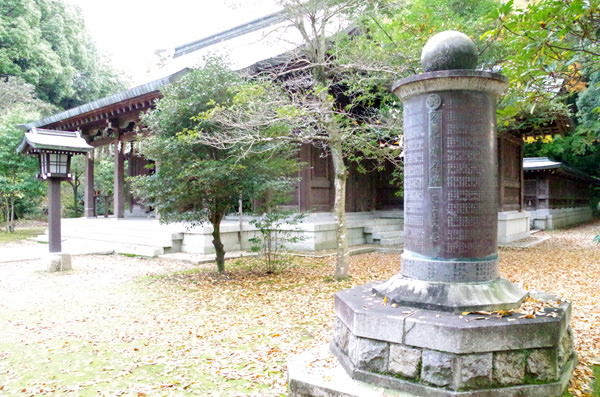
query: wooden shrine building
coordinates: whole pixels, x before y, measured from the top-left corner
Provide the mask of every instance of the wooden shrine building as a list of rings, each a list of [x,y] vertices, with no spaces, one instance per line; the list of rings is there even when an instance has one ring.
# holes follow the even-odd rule
[[[238,63],[233,62],[233,68],[248,74],[274,66],[287,53],[296,47],[281,48],[272,42],[252,39],[251,44],[243,41],[244,36],[262,29],[269,28],[283,20],[279,12],[261,19],[177,48],[172,60],[164,71],[167,76],[122,92],[74,108],[26,125],[28,127],[73,131],[77,130],[91,146],[99,150],[109,150],[114,159],[113,213],[115,218],[139,215],[149,216],[146,211],[126,189],[125,178],[151,172],[146,166],[149,162],[136,152],[136,144],[145,138],[140,123],[140,113],[152,109],[156,100],[161,98],[161,88],[173,82],[189,71],[190,66],[198,63],[207,52],[220,48],[234,54],[239,50],[243,55]],[[403,198],[396,194],[398,189],[389,184],[391,168],[378,173],[362,174],[353,164],[348,171],[346,205],[348,214],[349,244],[353,245],[380,240],[375,224],[384,224],[380,236],[386,236],[392,244],[401,241],[403,222]],[[332,213],[334,196],[333,169],[331,159],[313,145],[304,145],[299,152],[300,160],[309,166],[300,173],[301,180],[292,196],[289,207],[304,211],[312,211],[306,230],[311,235],[304,244],[304,249],[321,249],[334,247]],[[498,217],[499,225],[498,242],[505,243],[529,236],[529,215],[524,209],[523,192],[522,143],[521,137],[504,134],[498,139],[498,184],[499,190]],[[85,161],[85,217],[94,217],[97,193],[94,189],[94,153]],[[204,233],[202,238],[210,242],[210,233],[202,231],[195,234],[183,232],[182,250],[210,250],[211,243],[200,242],[198,235]],[[232,241],[240,235],[238,226],[231,226]],[[263,47],[249,53],[248,45]],[[395,237],[389,237],[392,229],[399,234]],[[241,240],[237,243],[243,247]]]
[[[568,227],[573,225],[591,220],[593,216],[593,211],[590,205],[591,190],[600,183],[598,179],[590,176],[561,162],[553,161],[546,157],[536,157],[523,159],[525,188],[524,197],[527,211],[531,214],[531,222],[533,227],[539,229],[552,229]]]

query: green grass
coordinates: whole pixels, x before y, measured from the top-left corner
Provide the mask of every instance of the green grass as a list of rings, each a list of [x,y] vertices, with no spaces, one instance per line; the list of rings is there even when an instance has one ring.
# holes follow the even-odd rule
[[[11,233],[4,232],[4,228],[0,232],[0,244],[5,243],[12,243],[22,241],[36,236],[45,232],[46,228],[25,228],[21,229],[18,229]]]
[[[592,367],[594,379],[592,389],[593,387],[592,396],[593,397],[600,397],[600,364],[594,364],[596,365],[592,365]]]

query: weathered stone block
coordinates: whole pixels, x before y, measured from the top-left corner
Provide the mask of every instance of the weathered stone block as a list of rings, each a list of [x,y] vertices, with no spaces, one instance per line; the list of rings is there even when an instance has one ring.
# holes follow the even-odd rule
[[[71,254],[59,253],[50,253],[42,258],[42,262],[46,265],[47,268],[50,273],[54,272],[72,270],[71,258]]]
[[[531,352],[531,353],[527,359],[527,372],[538,380],[545,381],[557,380],[557,353],[555,348],[551,348],[549,349],[537,349]]]
[[[385,342],[363,338],[351,338],[348,346],[350,358],[352,362],[357,369],[373,372],[385,372],[388,366],[389,352],[389,344]]]
[[[374,297],[372,291],[372,283],[339,292],[335,295],[335,310],[336,314],[348,327],[352,334],[370,339],[381,340],[397,343],[403,343],[404,319],[412,313],[406,314],[398,308],[393,308],[388,305],[383,305],[381,298]]]
[[[390,346],[388,371],[393,374],[400,375],[407,378],[417,378],[419,374],[422,353],[420,349],[411,348],[403,345],[391,343]]]
[[[493,358],[493,353],[484,353],[482,354],[472,354],[457,357],[457,362],[459,369],[456,373],[455,385],[457,389],[464,389],[483,388],[491,385],[492,380]]]
[[[350,338],[350,331],[346,325],[336,316],[334,327],[334,341],[338,347],[344,354],[348,355],[348,346]]]
[[[569,325],[565,331],[561,339],[558,349],[558,359],[559,367],[562,368],[564,367],[570,358],[573,353],[573,339],[572,330]]]
[[[421,377],[422,381],[438,386],[449,386],[452,384],[453,364],[456,356],[452,354],[428,350],[422,352],[422,362]]]
[[[522,383],[525,373],[526,360],[524,351],[508,351],[504,352],[496,352],[494,355],[494,361],[493,378],[494,382],[504,386],[513,385]]]
[[[539,316],[533,319],[514,319],[510,322],[505,318],[487,317],[485,321],[470,321],[470,317],[455,314],[423,310],[417,311],[405,320],[405,327],[404,344],[420,348],[443,351],[459,354],[480,353],[502,351],[508,347],[512,350],[523,349],[549,348],[555,346],[563,332],[560,325],[565,321],[568,304],[564,303],[560,309],[551,309],[557,313],[556,317]],[[493,332],[494,338],[489,337]]]

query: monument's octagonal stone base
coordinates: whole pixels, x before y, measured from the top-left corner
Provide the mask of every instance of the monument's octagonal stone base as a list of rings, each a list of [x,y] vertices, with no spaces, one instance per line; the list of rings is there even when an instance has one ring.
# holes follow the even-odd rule
[[[373,292],[382,298],[387,298],[387,303],[433,310],[449,311],[454,312],[508,310],[520,305],[527,296],[527,293],[506,279],[498,278],[483,282],[441,282],[412,279],[397,274],[389,280],[374,285]]]
[[[336,366],[341,366],[353,381],[364,382],[372,386],[422,396],[545,396],[560,395],[567,385],[576,360],[572,345],[572,333],[570,327],[570,302],[559,302],[555,296],[544,295],[546,301],[556,303],[556,307],[547,307],[533,318],[520,318],[516,316],[468,315],[384,304],[382,299],[373,295],[373,283],[337,293],[335,300],[336,319],[334,335],[330,348],[337,359]],[[308,383],[297,378],[290,372],[290,395],[354,395],[321,389],[318,393]]]

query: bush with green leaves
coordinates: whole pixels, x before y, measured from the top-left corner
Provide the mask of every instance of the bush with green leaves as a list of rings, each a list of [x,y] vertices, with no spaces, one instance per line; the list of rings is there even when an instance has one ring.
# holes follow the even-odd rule
[[[256,227],[258,234],[248,240],[253,244],[251,251],[261,253],[264,259],[265,273],[271,274],[289,265],[290,259],[288,252],[288,244],[296,243],[305,239],[299,233],[298,225],[306,218],[307,214],[288,211],[276,211],[263,214],[257,218],[250,221],[250,224]]]

